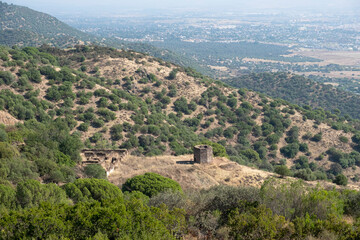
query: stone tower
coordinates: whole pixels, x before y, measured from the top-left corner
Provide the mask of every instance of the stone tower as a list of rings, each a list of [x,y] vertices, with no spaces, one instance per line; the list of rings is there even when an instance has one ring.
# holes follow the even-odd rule
[[[194,162],[197,163],[201,164],[208,163],[212,163],[213,159],[213,150],[211,146],[205,145],[198,145],[194,147]]]

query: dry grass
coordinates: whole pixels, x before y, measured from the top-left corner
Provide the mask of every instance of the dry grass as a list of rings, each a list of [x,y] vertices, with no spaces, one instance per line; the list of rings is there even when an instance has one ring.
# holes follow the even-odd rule
[[[328,73],[318,72],[295,72],[296,74],[308,76],[312,75],[316,76],[320,76],[334,78],[349,78],[360,79],[360,72],[358,71],[332,71]]]
[[[0,111],[0,124],[9,125],[14,125],[19,122],[21,121],[18,120],[8,113],[4,111]]]
[[[299,180],[291,177],[283,178],[278,178],[277,174],[272,173],[241,165],[231,161],[226,158],[215,158],[212,164],[192,164],[193,155],[173,156],[164,156],[154,157],[140,157],[130,156],[118,163],[113,172],[107,177],[114,185],[121,185],[129,178],[149,172],[153,172],[172,179],[180,183],[183,189],[206,189],[218,185],[243,186],[248,186],[261,187],[265,180],[275,177],[281,182],[286,180],[295,181]],[[335,188],[340,189],[345,187],[338,186],[329,182],[323,181],[306,182],[307,186],[329,189]],[[359,185],[350,184],[345,188],[359,190]]]
[[[329,64],[350,65],[354,66],[356,65],[360,65],[360,52],[358,51],[339,51],[317,50],[309,50],[301,49],[300,51],[296,52],[293,54],[316,58],[320,59],[324,61],[325,62],[321,63],[326,65]]]
[[[192,155],[185,155],[183,156],[169,156],[147,157],[138,157],[130,156],[125,160],[117,165],[115,171],[109,176],[109,180],[116,185],[122,185],[128,178],[148,172],[154,172],[170,178],[180,183],[181,186],[185,189],[200,189],[222,184],[236,186],[242,185],[247,186],[253,186],[260,187],[265,180],[274,174],[245,166],[240,165],[225,158],[215,158],[213,164],[192,164]]]

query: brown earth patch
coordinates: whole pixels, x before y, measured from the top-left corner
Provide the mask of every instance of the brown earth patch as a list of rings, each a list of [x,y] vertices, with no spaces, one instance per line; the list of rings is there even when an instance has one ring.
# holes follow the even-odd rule
[[[18,120],[8,113],[4,111],[0,111],[0,124],[9,125],[14,125],[19,122],[21,121]]]
[[[109,174],[109,180],[116,185],[121,185],[129,178],[149,172],[153,172],[172,179],[180,183],[181,186],[185,189],[200,189],[222,184],[236,186],[251,186],[260,187],[266,179],[274,175],[274,174],[245,166],[240,165],[225,158],[214,158],[213,164],[193,164],[193,155],[185,155],[183,156],[168,156],[146,157],[138,157],[130,156],[123,162],[119,163],[113,173]]]

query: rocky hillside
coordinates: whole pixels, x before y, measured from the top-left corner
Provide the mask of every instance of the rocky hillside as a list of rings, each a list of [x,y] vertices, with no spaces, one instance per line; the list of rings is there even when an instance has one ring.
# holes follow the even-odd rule
[[[346,185],[345,180],[357,183],[360,170],[360,154],[356,151],[360,138],[353,126],[357,123],[350,122],[339,116],[323,110],[315,110],[290,104],[282,100],[274,100],[254,92],[230,87],[203,76],[190,69],[185,69],[143,54],[94,46],[78,46],[77,48],[65,50],[44,47],[38,48],[11,49],[3,47],[0,53],[0,108],[18,119],[26,122],[33,119],[43,123],[50,122],[69,128],[73,137],[81,138],[87,148],[128,148],[133,155],[144,156],[189,154],[196,143],[205,142],[212,145],[216,156],[227,156],[233,161],[266,170],[310,180],[327,180]]]

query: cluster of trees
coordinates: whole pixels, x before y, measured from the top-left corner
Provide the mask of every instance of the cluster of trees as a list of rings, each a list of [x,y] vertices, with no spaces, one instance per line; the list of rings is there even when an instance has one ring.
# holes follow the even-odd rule
[[[79,153],[83,146],[78,134],[71,134],[68,126],[65,120],[59,119],[53,122],[46,122],[42,123],[33,119],[27,121],[23,124],[19,124],[11,127],[0,126],[0,171],[1,173],[0,178],[2,182],[18,183],[27,179],[37,179],[40,177],[46,182],[51,182],[55,183],[64,182],[72,182],[76,177],[74,166],[80,161],[80,157]]]
[[[281,56],[289,54],[289,48],[287,47],[269,44],[246,42],[229,43],[211,42],[204,42],[196,43],[174,40],[166,40],[168,41],[154,43],[156,46],[174,50],[189,58],[202,63],[207,63],[204,65],[210,65],[215,66],[220,65],[234,68],[240,66],[242,62],[242,58],[251,58],[268,59],[282,61],[315,61],[312,58],[295,56],[291,57],[287,57]]]
[[[352,77],[348,77],[338,78],[322,76],[314,75],[309,75],[308,77],[313,80],[317,82],[324,83],[332,83],[339,84],[338,88],[342,89],[346,91],[352,92],[358,94],[360,93],[360,89],[358,88],[358,84],[359,85],[357,81],[353,81],[355,80],[355,75],[358,75],[359,69],[349,69],[353,71]]]
[[[178,183],[153,173],[149,173],[129,179],[122,187],[124,192],[106,180],[94,179],[79,179],[60,187],[53,184],[42,184],[32,179],[20,183],[14,188],[10,185],[0,184],[0,238],[11,239],[35,238],[39,239],[58,238],[83,239],[178,239],[184,237],[193,237],[211,239],[299,239],[324,237],[328,239],[356,239],[360,232],[358,221],[350,223],[343,218],[359,218],[360,209],[357,203],[360,198],[359,192],[350,190],[341,191],[307,187],[300,181],[282,183],[274,179],[267,180],[260,188],[246,187],[216,186],[206,190],[182,190]]]
[[[304,105],[309,105],[315,108],[323,108],[328,111],[333,111],[337,108],[344,116],[347,115],[353,118],[360,118],[360,113],[356,107],[360,102],[360,98],[358,95],[332,87],[333,86],[314,82],[314,81],[302,76],[296,75],[288,75],[290,74],[279,72],[281,73],[268,73],[248,74],[240,77],[223,80],[227,83],[235,87],[241,87],[264,93],[270,96],[286,100],[295,104]]]

